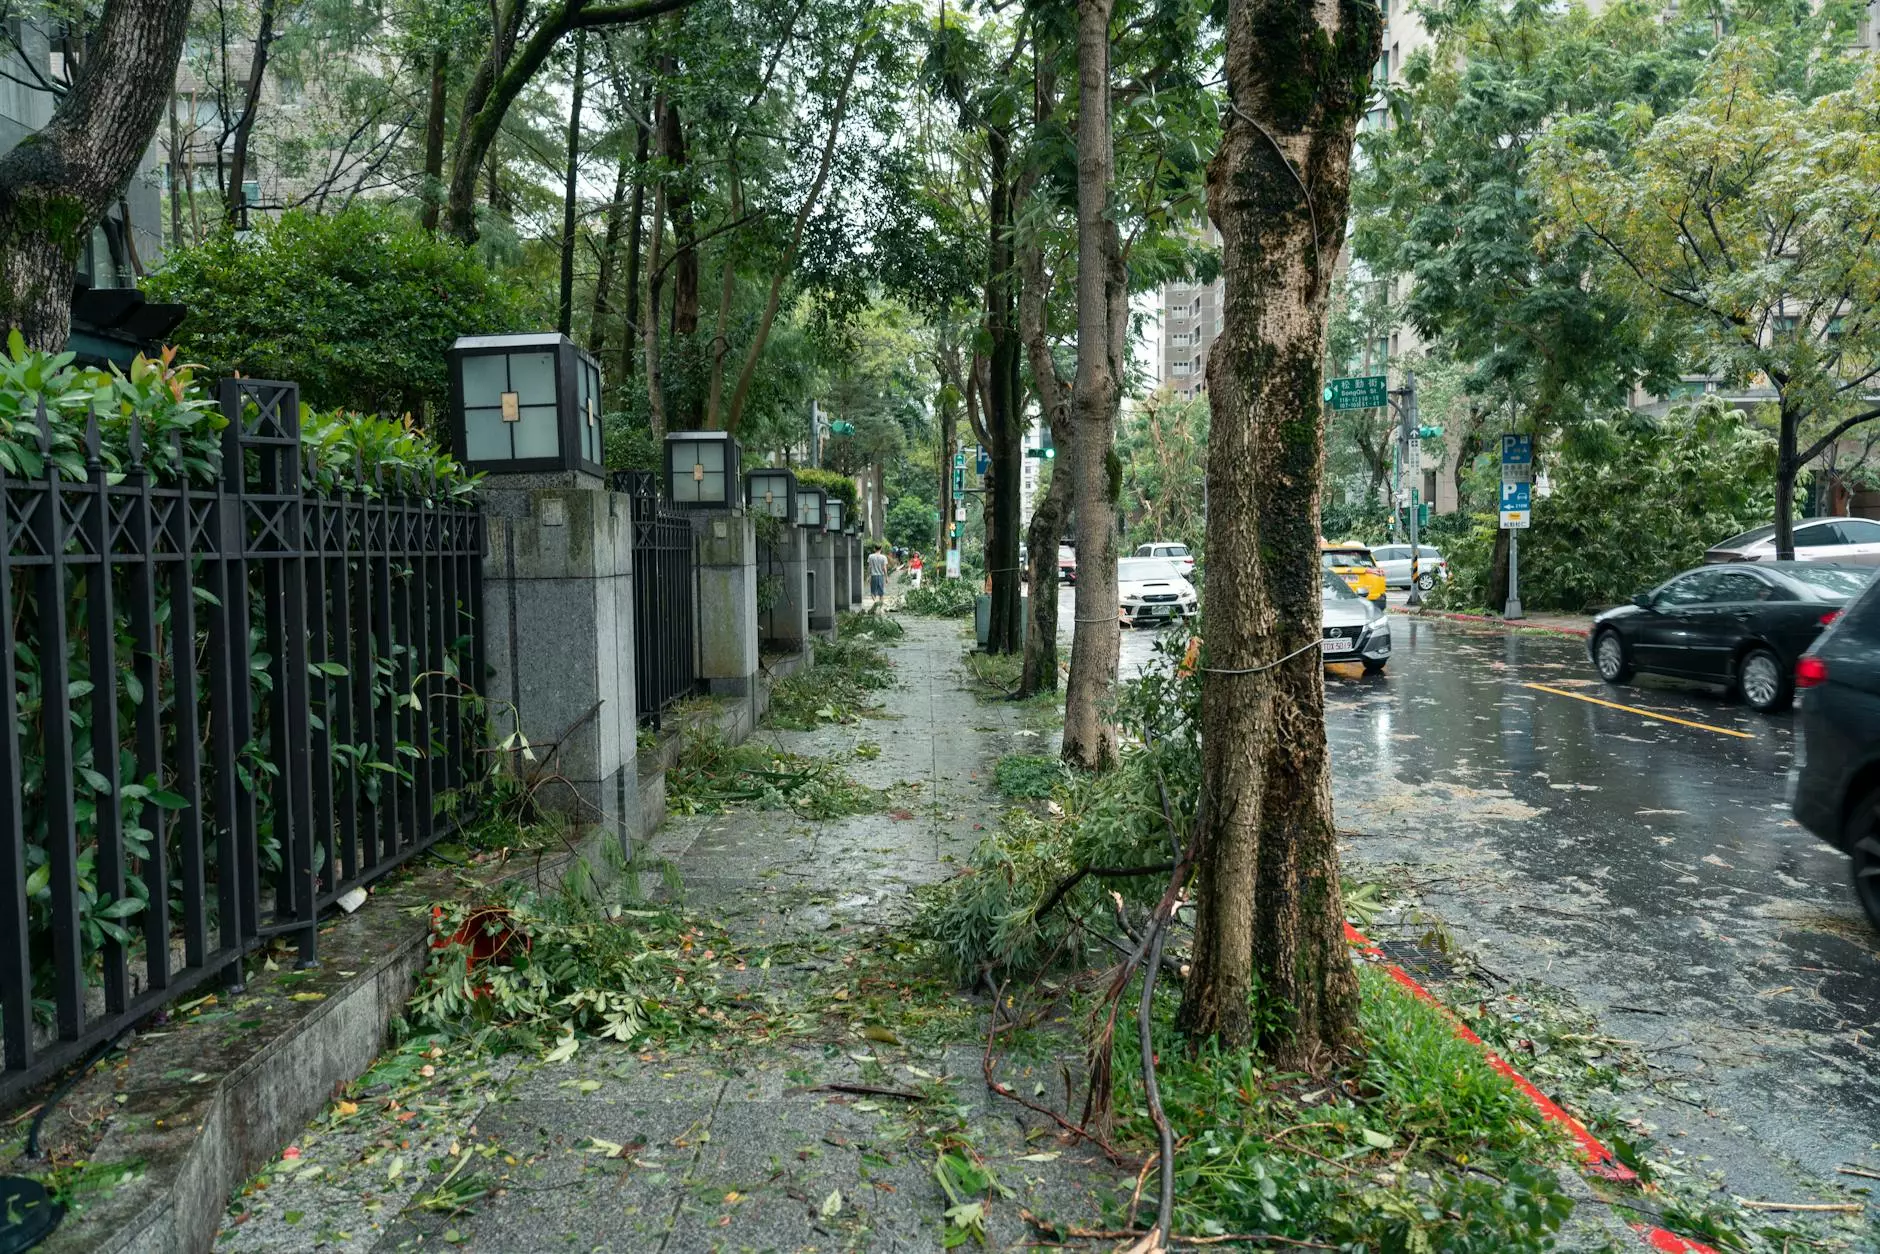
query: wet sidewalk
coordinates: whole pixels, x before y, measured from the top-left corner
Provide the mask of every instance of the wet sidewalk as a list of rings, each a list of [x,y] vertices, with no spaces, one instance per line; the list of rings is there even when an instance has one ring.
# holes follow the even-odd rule
[[[462,1249],[491,1251],[928,1250],[940,1248],[948,1201],[933,1176],[938,1147],[967,1142],[1014,1194],[989,1208],[988,1245],[1005,1249],[1029,1239],[1018,1208],[1073,1223],[1096,1223],[1096,1198],[1118,1182],[1117,1172],[1087,1150],[1062,1145],[983,1084],[983,1006],[952,990],[904,987],[912,1022],[936,1025],[926,1033],[845,1016],[866,991],[857,966],[892,964],[890,926],[907,918],[912,887],[947,876],[1001,809],[988,783],[997,757],[1047,743],[1019,706],[980,703],[968,689],[959,657],[968,643],[957,622],[903,618],[908,637],[889,649],[899,676],[878,717],[804,732],[759,732],[781,748],[838,759],[860,783],[894,791],[894,810],[816,823],[779,810],[669,819],[650,851],[674,863],[688,908],[723,923],[735,942],[776,960],[727,977],[744,983],[745,1003],[775,1014],[774,1039],[714,1038],[682,1050],[636,1050],[590,1040],[565,1064],[498,1059],[473,1072],[437,1061],[438,1091],[414,1102],[406,1139],[387,1145],[381,1121],[320,1120],[260,1190],[238,1200],[215,1248],[222,1251]],[[450,1190],[475,1177],[492,1189],[459,1207]],[[926,1095],[927,1102],[828,1089],[832,1084]]]

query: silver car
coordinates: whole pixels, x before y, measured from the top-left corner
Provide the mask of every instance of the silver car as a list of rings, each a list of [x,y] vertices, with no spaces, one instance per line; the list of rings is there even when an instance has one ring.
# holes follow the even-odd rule
[[[1322,627],[1321,650],[1326,662],[1359,660],[1366,674],[1377,674],[1385,668],[1391,649],[1389,626],[1383,605],[1372,601],[1355,592],[1343,579],[1329,572],[1322,572]]]
[[[1383,572],[1387,587],[1409,587],[1411,583],[1411,547],[1407,544],[1387,544],[1373,547],[1372,553],[1377,565]],[[1439,580],[1447,580],[1447,566],[1438,549],[1420,544],[1417,548],[1418,557],[1416,586],[1425,591],[1431,590]]]
[[[1880,521],[1850,517],[1816,517],[1799,521],[1794,526],[1793,535],[1796,560],[1880,566]],[[1733,536],[1706,551],[1706,563],[1774,560],[1776,556],[1773,524]]]

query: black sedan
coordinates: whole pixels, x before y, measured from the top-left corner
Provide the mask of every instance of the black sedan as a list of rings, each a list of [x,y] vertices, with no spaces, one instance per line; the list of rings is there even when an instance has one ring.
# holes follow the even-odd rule
[[[1793,701],[1795,662],[1850,599],[1864,588],[1873,570],[1811,563],[1758,562],[1711,565],[1679,574],[1657,588],[1595,618],[1588,639],[1588,653],[1604,681],[1621,684],[1640,671],[1721,684],[1739,693],[1747,704],[1761,712],[1781,711]]]

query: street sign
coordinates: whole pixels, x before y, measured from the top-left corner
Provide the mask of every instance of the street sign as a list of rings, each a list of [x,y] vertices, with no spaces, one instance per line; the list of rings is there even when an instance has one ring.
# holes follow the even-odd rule
[[[966,458],[965,449],[956,451],[953,464],[956,469],[963,469],[966,464]]]
[[[1501,471],[1500,527],[1504,529],[1524,529],[1530,526],[1532,474],[1532,437],[1528,435],[1503,435],[1502,440]]]
[[[967,515],[967,509],[963,506],[955,506],[955,520],[959,522],[965,522]]]
[[[965,472],[963,464],[954,466],[953,475],[952,491],[956,495],[963,493]]]
[[[1407,451],[1405,475],[1421,479],[1421,439],[1413,435],[1407,442]]]
[[[1331,379],[1326,381],[1322,395],[1325,402],[1334,410],[1352,410],[1382,407],[1387,404],[1388,376],[1357,376]]]
[[[946,578],[957,579],[961,577],[961,554],[959,548],[950,548],[946,557]]]
[[[976,456],[976,473],[983,477],[988,471],[990,464],[989,452],[983,448],[978,448]]]

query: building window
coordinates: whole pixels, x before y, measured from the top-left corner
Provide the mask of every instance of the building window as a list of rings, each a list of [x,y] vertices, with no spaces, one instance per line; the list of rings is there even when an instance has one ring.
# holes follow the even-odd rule
[[[1798,333],[1800,318],[1796,315],[1780,314],[1774,316],[1772,320],[1772,327],[1773,339],[1779,342],[1793,340]]]

